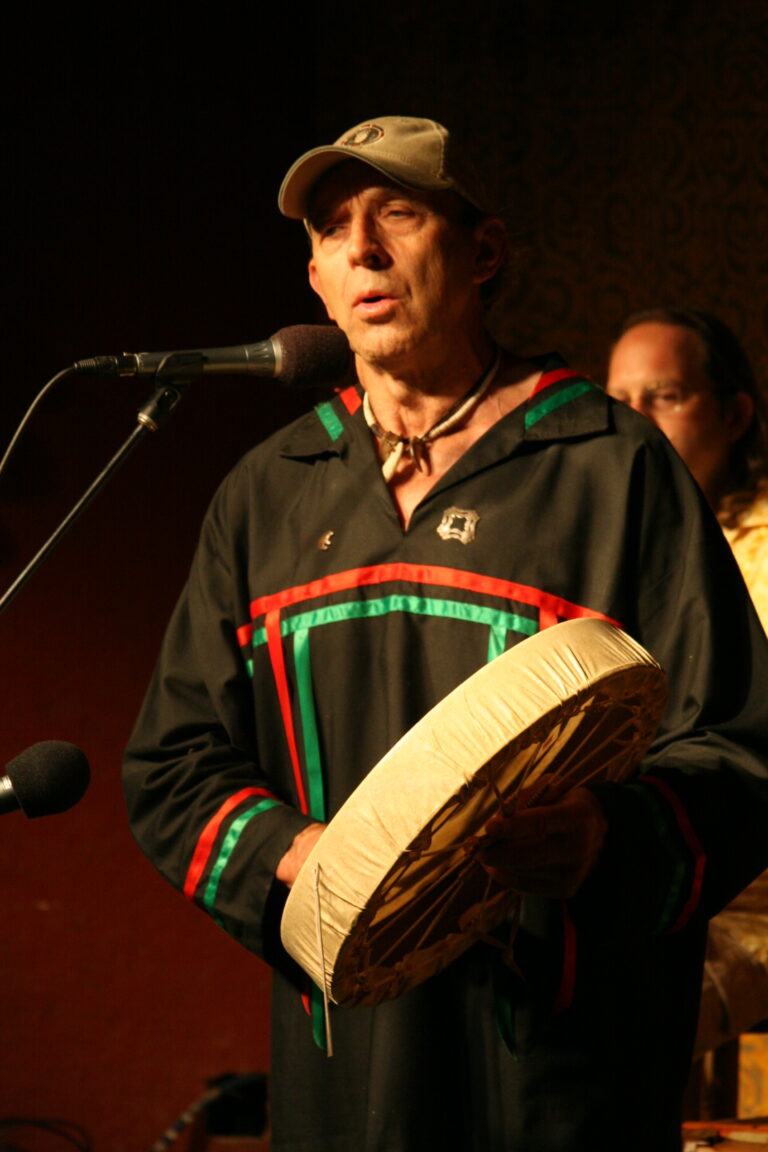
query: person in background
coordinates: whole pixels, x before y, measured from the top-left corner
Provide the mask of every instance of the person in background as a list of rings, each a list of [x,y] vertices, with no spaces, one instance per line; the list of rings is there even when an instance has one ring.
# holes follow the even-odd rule
[[[625,320],[610,356],[607,393],[655,421],[687,465],[716,515],[731,546],[764,628],[768,629],[768,429],[765,400],[744,350],[729,327],[716,317],[699,310],[682,308],[659,308],[634,313]]]
[[[746,353],[729,327],[719,318],[698,310],[673,307],[639,311],[626,318],[611,352],[606,389],[610,395],[652,419],[665,434],[693,474],[728,539],[764,628],[768,630],[768,432],[765,401]],[[729,1041],[768,1017],[768,873],[762,874],[711,922],[696,1051],[699,1055]]]

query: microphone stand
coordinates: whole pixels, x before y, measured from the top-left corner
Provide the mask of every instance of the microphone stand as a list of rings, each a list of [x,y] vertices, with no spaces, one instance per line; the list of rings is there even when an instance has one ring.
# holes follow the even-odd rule
[[[154,377],[156,388],[137,414],[137,426],[33,558],[0,598],[0,613],[5,609],[67,531],[76,521],[94,497],[147,433],[158,431],[167,421],[184,395],[187,387],[201,377],[203,372],[204,358],[200,352],[169,353],[158,367]]]

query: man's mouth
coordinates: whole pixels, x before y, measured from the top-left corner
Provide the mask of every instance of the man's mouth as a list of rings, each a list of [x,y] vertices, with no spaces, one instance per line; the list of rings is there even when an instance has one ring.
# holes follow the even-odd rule
[[[387,293],[383,292],[371,292],[369,293],[362,294],[355,300],[355,304],[370,304],[377,303],[383,300],[388,300],[393,298]]]
[[[354,310],[360,314],[370,319],[388,319],[396,303],[396,297],[385,292],[371,292],[362,294],[355,299]]]

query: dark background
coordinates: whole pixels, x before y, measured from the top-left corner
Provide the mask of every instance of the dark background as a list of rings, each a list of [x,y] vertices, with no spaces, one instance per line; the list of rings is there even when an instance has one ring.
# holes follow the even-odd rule
[[[608,342],[627,310],[659,303],[689,303],[714,310],[735,327],[764,376],[768,269],[768,21],[763,0],[663,3],[477,2],[464,8],[430,2],[377,8],[328,3],[304,16],[296,9],[223,8],[196,18],[169,8],[28,10],[3,40],[2,228],[3,447],[35,391],[77,357],[131,350],[218,346],[254,341],[285,325],[322,319],[305,283],[306,244],[300,226],[279,217],[274,198],[284,171],[300,152],[367,118],[401,112],[437,117],[457,129],[484,164],[515,225],[517,269],[492,317],[498,336],[521,351],[558,350],[600,379]],[[221,477],[244,451],[317,398],[239,379],[215,378],[193,388],[166,429],[141,446],[0,619],[4,762],[40,739],[70,739],[89,755],[94,779],[85,799],[68,814],[31,822],[18,813],[3,817],[0,844],[0,1115],[64,1116],[88,1127],[100,1152],[147,1148],[211,1075],[268,1068],[268,971],[161,881],[133,844],[126,826],[119,781],[119,758],[150,674],[162,631],[186,572],[203,511]],[[4,588],[131,430],[148,383],[72,378],[49,395],[0,485],[0,574]]]

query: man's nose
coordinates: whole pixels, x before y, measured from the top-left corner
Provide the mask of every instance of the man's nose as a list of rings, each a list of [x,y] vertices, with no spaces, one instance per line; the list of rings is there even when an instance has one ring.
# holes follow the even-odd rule
[[[368,214],[360,214],[351,221],[348,250],[349,261],[353,264],[381,266],[385,258],[385,252],[379,236],[375,221]]]
[[[647,391],[643,391],[629,396],[627,403],[632,409],[648,418],[653,419],[653,407],[652,398]]]
[[[639,393],[629,395],[626,400],[627,405],[635,411],[643,415],[648,415],[648,407],[647,398],[644,392],[637,392]]]

